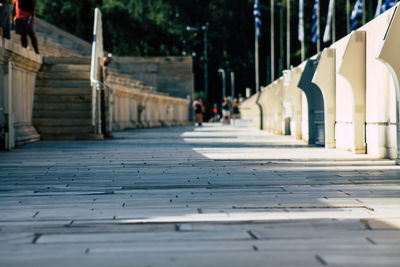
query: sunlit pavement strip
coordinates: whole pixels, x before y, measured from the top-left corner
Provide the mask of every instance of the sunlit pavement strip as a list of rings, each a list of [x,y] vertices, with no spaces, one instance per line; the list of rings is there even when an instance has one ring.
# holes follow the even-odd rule
[[[186,127],[137,130],[116,133],[115,138],[105,141],[41,142],[22,147],[11,152],[0,152],[0,266],[251,266],[400,266],[400,168],[391,160],[381,160],[369,155],[355,155],[351,152],[307,146],[304,142],[286,136],[276,136],[253,129],[209,124],[202,127]]]

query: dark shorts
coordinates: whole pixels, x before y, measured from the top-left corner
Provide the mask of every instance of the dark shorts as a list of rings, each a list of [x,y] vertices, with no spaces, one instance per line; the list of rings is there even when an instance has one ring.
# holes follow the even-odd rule
[[[32,21],[31,21],[30,17],[26,17],[24,18],[16,19],[15,22],[15,29],[17,34],[25,34],[29,33],[34,32],[33,25]]]

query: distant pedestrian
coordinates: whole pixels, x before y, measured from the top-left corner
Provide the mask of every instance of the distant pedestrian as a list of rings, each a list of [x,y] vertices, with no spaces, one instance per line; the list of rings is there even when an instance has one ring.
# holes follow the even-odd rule
[[[199,97],[198,99],[193,102],[193,107],[195,114],[196,118],[196,122],[198,126],[202,126],[203,120],[203,114],[205,110],[205,105],[203,99]]]
[[[232,119],[239,119],[240,114],[239,109],[239,102],[237,98],[235,98],[233,103],[232,106]]]
[[[109,75],[109,72],[108,67],[112,60],[112,56],[114,56],[110,53],[108,54],[106,54],[108,55],[104,57],[103,62],[103,72],[104,82],[108,82],[107,81]]]
[[[231,104],[228,97],[225,97],[224,99],[224,103],[223,101],[221,109],[222,111],[222,120],[223,124],[230,124],[230,116]]]
[[[16,33],[21,35],[21,45],[26,49],[28,45],[28,35],[29,35],[33,47],[36,53],[39,54],[38,42],[35,34],[34,27],[34,20],[36,9],[36,0],[13,0],[14,7],[13,10],[13,20],[15,24]]]
[[[10,13],[9,6],[9,1],[7,0],[0,0],[0,38],[9,38]]]

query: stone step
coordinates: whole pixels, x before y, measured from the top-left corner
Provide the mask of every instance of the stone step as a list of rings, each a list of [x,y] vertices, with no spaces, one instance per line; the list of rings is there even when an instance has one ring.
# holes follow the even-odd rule
[[[89,72],[90,74],[91,66],[88,64],[55,64],[57,65],[50,64],[46,64],[48,65],[43,65],[43,71],[46,72]]]
[[[36,96],[35,103],[41,105],[45,104],[46,105],[52,103],[84,103],[89,104],[89,108],[90,106],[92,97],[89,95],[51,95],[37,94]]]
[[[105,137],[101,134],[96,134],[91,133],[87,134],[41,134],[41,140],[57,141],[64,140],[103,140],[104,138]]]
[[[90,87],[77,87],[73,88],[49,87],[37,87],[36,90],[36,94],[41,96],[44,95],[52,95],[56,96],[61,95],[67,96],[65,95],[85,96],[92,96],[92,88]]]
[[[34,125],[39,128],[42,127],[59,127],[57,126],[64,127],[86,127],[91,125],[91,119],[89,118],[84,119],[78,118],[35,118],[33,121]]]
[[[39,72],[37,76],[39,80],[66,80],[70,81],[75,80],[85,80],[90,81],[90,72],[78,72],[74,71],[76,72]]]
[[[63,103],[49,103],[41,104],[39,99],[38,101],[35,101],[35,111],[65,111],[69,110],[78,111],[90,111],[91,109],[91,104],[89,103],[75,103],[77,102],[71,103],[67,103],[69,102]]]
[[[37,80],[36,82],[36,86],[39,87],[43,87],[62,88],[75,88],[90,87],[90,80],[88,79],[86,80]]]
[[[35,109],[33,112],[33,117],[36,119],[41,119],[45,118],[52,119],[58,119],[56,118],[62,119],[66,118],[83,119],[91,120],[91,111],[89,110],[39,110]]]
[[[43,134],[51,136],[52,135],[85,135],[94,133],[94,127],[90,125],[84,125],[64,126],[51,126],[45,125],[47,126],[41,125],[35,125],[35,122],[34,124],[36,128],[40,134],[41,135]]]
[[[44,64],[87,64],[91,65],[91,57],[82,57],[75,56],[71,57],[44,57],[43,60]]]

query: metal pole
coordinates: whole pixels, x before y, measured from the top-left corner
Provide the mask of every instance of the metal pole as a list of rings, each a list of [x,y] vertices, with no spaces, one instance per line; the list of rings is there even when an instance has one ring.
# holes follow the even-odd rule
[[[346,0],[346,15],[347,29],[347,33],[350,33],[350,0]]]
[[[396,99],[396,117],[397,135],[397,152],[396,165],[400,165],[400,95],[398,95]]]
[[[290,69],[291,61],[291,48],[290,43],[291,39],[290,32],[291,29],[290,24],[291,20],[290,19],[290,0],[286,0],[287,2],[287,69]]]
[[[332,43],[335,43],[336,41],[336,19],[335,2],[337,1],[333,0],[332,18]]]
[[[230,72],[231,82],[231,91],[232,97],[234,100],[235,96],[235,76],[234,72]]]
[[[304,4],[303,0],[300,0],[299,13],[299,19],[301,35],[301,61],[304,62],[305,60],[305,45],[304,28]]]
[[[206,103],[208,99],[208,23],[206,23],[206,25],[202,27],[204,35],[203,38],[204,36],[204,89]]]
[[[255,89],[257,93],[259,90],[259,46],[257,32],[255,29]],[[255,24],[255,28],[257,27]]]
[[[270,9],[271,13],[270,18],[271,16],[271,81],[272,83],[275,79],[275,54],[274,49],[275,51],[274,42],[274,0],[270,0],[271,5]]]
[[[317,33],[318,37],[317,44],[317,52],[320,53],[321,45],[320,27],[320,3],[318,0],[317,11]]]
[[[101,96],[102,86],[101,84],[97,84],[96,96],[97,102],[97,122],[97,127],[96,131],[98,135],[102,134],[102,130],[101,111]]]
[[[277,75],[281,76],[282,74],[283,67],[284,53],[284,23],[283,4],[280,2],[277,3],[277,4],[279,8],[279,49],[279,62],[278,60],[279,66],[279,74]]]
[[[226,80],[225,71],[224,69],[220,69],[217,71],[221,74],[222,82],[222,94],[223,100],[226,96]]]
[[[366,3],[365,5],[366,0],[362,0],[362,24],[365,25],[366,23]]]

